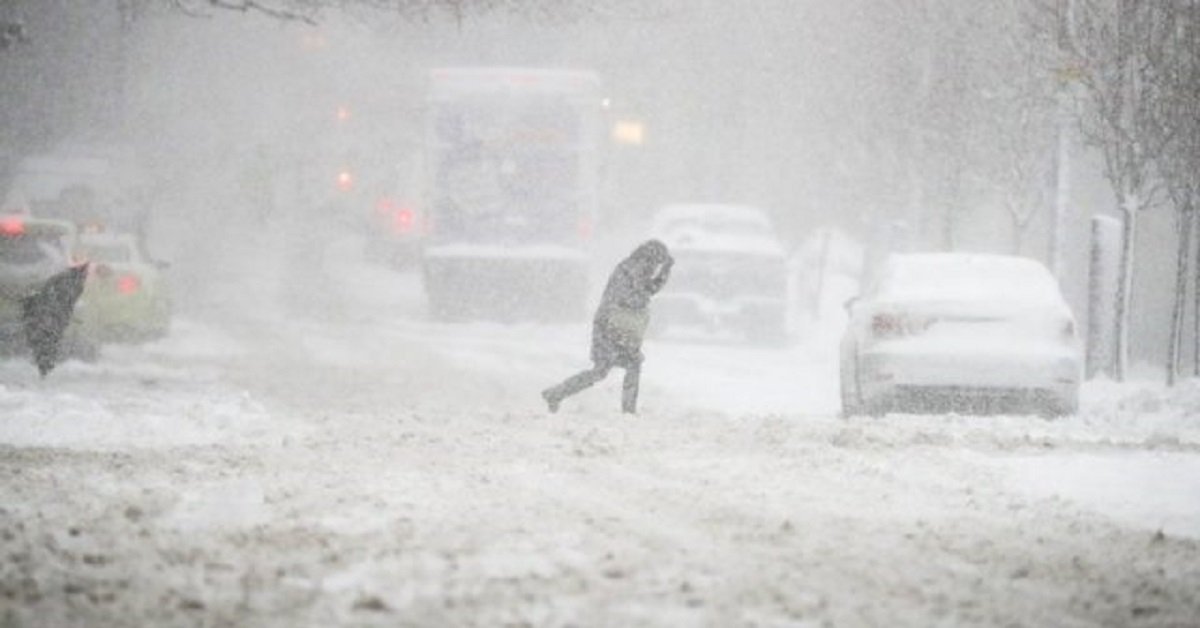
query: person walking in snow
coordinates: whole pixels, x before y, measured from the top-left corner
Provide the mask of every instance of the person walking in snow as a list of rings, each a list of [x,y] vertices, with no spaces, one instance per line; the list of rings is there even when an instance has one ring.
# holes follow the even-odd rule
[[[641,244],[626,258],[619,263],[611,274],[593,320],[591,353],[592,367],[568,378],[559,384],[543,391],[542,395],[552,413],[557,411],[562,400],[589,387],[603,379],[614,366],[625,370],[622,393],[622,411],[631,414],[636,412],[641,364],[644,358],[641,347],[649,319],[649,301],[666,283],[674,262],[666,246],[660,241],[652,239]]]
[[[22,323],[28,345],[40,374],[43,378],[56,366],[63,356],[61,347],[66,331],[72,320],[76,305],[84,289],[88,273],[88,263],[71,267],[50,277],[38,291],[22,300]]]

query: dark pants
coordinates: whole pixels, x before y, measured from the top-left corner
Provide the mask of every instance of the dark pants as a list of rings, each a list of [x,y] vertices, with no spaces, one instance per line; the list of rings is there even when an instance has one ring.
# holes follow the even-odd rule
[[[625,369],[622,391],[622,411],[631,414],[636,412],[637,399],[639,390],[641,360],[623,360],[618,363],[614,362],[595,362],[592,368],[578,373],[546,391],[548,397],[558,401],[577,393],[591,386],[605,378],[613,367],[619,366]]]

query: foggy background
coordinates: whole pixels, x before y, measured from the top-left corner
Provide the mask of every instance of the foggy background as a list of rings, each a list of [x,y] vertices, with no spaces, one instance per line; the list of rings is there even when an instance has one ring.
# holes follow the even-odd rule
[[[1028,3],[805,1],[607,3],[599,8],[565,5],[562,11],[487,10],[398,16],[356,7],[321,12],[318,25],[209,8],[191,16],[161,4],[11,0],[0,3],[0,18],[22,20],[27,41],[0,54],[0,166],[64,143],[120,144],[133,149],[151,184],[150,250],[173,264],[183,303],[201,298],[215,277],[210,266],[219,260],[231,273],[248,232],[302,222],[316,231],[350,228],[356,208],[327,212],[339,192],[325,174],[332,162],[353,161],[363,188],[411,169],[421,150],[424,74],[430,67],[460,65],[563,67],[594,70],[603,83],[605,125],[634,120],[645,130],[640,145],[609,140],[603,147],[598,232],[622,248],[641,236],[654,209],[676,200],[757,204],[772,212],[785,244],[797,247],[820,227],[835,227],[870,247],[1017,252],[1047,261],[1055,174],[1055,76],[1051,35],[1027,24]],[[1141,216],[1131,348],[1134,359],[1159,361],[1165,347],[1174,239],[1168,210],[1152,210]],[[1088,217],[1113,210],[1096,152],[1084,146],[1069,124],[1070,184],[1061,281],[1081,326],[1085,324]],[[267,168],[277,213],[263,226],[249,221],[245,179],[253,168]],[[1008,213],[1012,207],[1033,209],[1029,227],[1019,234]],[[1013,175],[1014,160],[1035,166]]]
[[[134,183],[112,214],[161,261],[173,304],[170,334],[144,342],[106,342],[98,361],[68,359],[45,377],[20,356],[0,363],[0,628],[76,625],[722,625],[1195,625],[1200,606],[1200,366],[1177,382],[1163,381],[1176,272],[1176,208],[1141,193],[1169,179],[1184,200],[1200,200],[1200,142],[1174,141],[1176,152],[1126,169],[1144,185],[1109,185],[1106,154],[1084,140],[1097,134],[1097,85],[1116,101],[1125,152],[1157,137],[1194,138],[1200,68],[1200,0],[120,0],[0,0],[0,212],[14,208],[7,180],[29,156],[102,152]],[[369,253],[372,233],[390,236],[401,215],[416,224],[431,182],[439,183],[432,243],[454,248],[452,219],[498,241],[462,239],[474,272],[448,303],[478,294],[529,297],[551,283],[479,279],[508,256],[540,271],[569,259],[568,288],[581,288],[579,258],[591,261],[591,309],[616,261],[646,239],[652,215],[666,203],[711,202],[760,206],[771,214],[790,263],[778,259],[776,243],[718,233],[719,252],[770,253],[770,265],[721,259],[710,285],[736,295],[771,286],[793,320],[769,319],[768,337],[655,337],[648,326],[636,416],[620,413],[626,378],[611,375],[556,411],[552,383],[586,365],[591,331],[584,316],[560,325],[517,317],[447,322],[423,289],[421,263],[398,269]],[[928,375],[1022,375],[1053,359],[1060,400],[1038,398],[1044,391],[968,389],[1038,402],[1037,414],[992,405],[881,417],[867,404],[841,337],[861,271],[890,250],[1017,252],[1053,266],[1085,338],[1090,220],[1116,225],[1124,212],[1137,218],[1130,377],[1113,371],[1074,387],[1071,336],[1056,302],[1043,321],[1029,295],[1011,299],[1029,315],[995,320],[956,309],[945,332],[930,333]],[[599,154],[556,110],[503,136],[451,97],[428,103],[430,67],[574,68],[573,89],[601,82],[594,110],[576,112],[581,125],[600,117]],[[941,308],[874,312],[871,335],[890,338],[931,327]],[[539,169],[484,150],[529,139],[561,161]],[[657,320],[688,275],[688,241],[681,238],[674,275],[650,307]],[[529,251],[506,248],[515,226],[541,229]],[[1196,297],[1197,264],[1186,259],[1179,296]],[[567,180],[582,185],[539,200],[526,190]],[[504,72],[506,88],[557,74]],[[599,162],[596,222],[589,215],[593,156]],[[479,164],[488,177],[446,176],[461,164]],[[527,210],[513,220],[488,216],[494,206]],[[0,231],[23,233],[25,221],[5,216]],[[952,286],[966,276],[950,269],[936,278]],[[1147,78],[1145,90],[1128,89],[1127,76]],[[1180,366],[1200,349],[1187,338]],[[1052,214],[1065,208],[1056,240]]]

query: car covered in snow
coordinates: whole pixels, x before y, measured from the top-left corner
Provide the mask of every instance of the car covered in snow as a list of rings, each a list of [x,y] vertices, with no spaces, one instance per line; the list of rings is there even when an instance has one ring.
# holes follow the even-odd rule
[[[170,326],[172,307],[168,287],[162,272],[165,264],[148,260],[143,256],[133,235],[107,232],[85,233],[80,235],[75,251],[76,258],[90,262],[91,275],[81,298],[93,316],[97,336],[106,341],[131,341],[157,338],[166,335]]]
[[[915,412],[959,411],[968,413],[1033,412],[1049,416],[1072,414],[1077,410],[1082,361],[1074,317],[1053,275],[1039,261],[1015,256],[963,253],[911,253],[892,255],[883,262],[863,293],[847,303],[849,318],[840,349],[840,383],[843,413],[880,415],[892,411]]]
[[[0,354],[14,354],[26,351],[26,331],[22,321],[23,301],[39,292],[50,278],[73,266],[71,253],[77,234],[75,226],[67,221],[37,218],[22,214],[0,214]],[[89,360],[96,358],[97,350],[94,321],[88,308],[81,303],[76,303],[71,318],[60,345],[60,355]]]
[[[652,234],[667,245],[676,261],[670,279],[656,298],[654,309],[653,332],[664,334],[676,329],[698,330],[704,333],[735,334],[754,341],[778,341],[786,336],[788,277],[785,249],[774,232],[767,212],[757,207],[727,204],[674,204],[660,209],[653,218]]]

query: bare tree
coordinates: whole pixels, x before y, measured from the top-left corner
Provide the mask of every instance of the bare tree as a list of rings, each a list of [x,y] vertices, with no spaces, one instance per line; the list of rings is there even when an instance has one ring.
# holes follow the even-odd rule
[[[986,136],[981,146],[977,169],[983,182],[1000,196],[1012,227],[1012,253],[1019,254],[1025,250],[1029,230],[1035,219],[1051,205],[1053,184],[1044,174],[1053,170],[1057,79],[1051,70],[1056,49],[1052,36],[1030,23],[1027,3],[1010,0],[990,3],[979,11],[987,11],[982,16],[991,30],[996,53],[984,57],[982,72],[986,85],[982,89],[990,122],[985,128]]]
[[[1134,247],[1138,216],[1142,210],[1155,205],[1160,191],[1155,173],[1158,157],[1162,154],[1168,135],[1156,131],[1161,119],[1156,109],[1160,105],[1161,87],[1147,69],[1167,44],[1162,37],[1162,8],[1170,4],[1132,0],[1073,0],[1072,23],[1067,27],[1071,35],[1061,40],[1075,63],[1089,109],[1081,124],[1085,138],[1100,150],[1104,159],[1104,172],[1112,187],[1122,221],[1122,249],[1118,283],[1114,375],[1120,381],[1126,376],[1128,356],[1128,325],[1131,309],[1133,287]]]
[[[876,67],[866,69],[877,81],[855,80],[856,88],[864,90],[877,101],[866,105],[872,120],[861,129],[869,135],[862,140],[882,162],[876,170],[894,177],[895,189],[906,190],[909,208],[903,220],[915,239],[951,251],[958,245],[960,227],[968,207],[969,184],[978,179],[974,154],[980,143],[980,112],[983,107],[978,58],[993,52],[989,45],[979,46],[975,27],[986,19],[972,24],[972,9],[952,0],[895,1],[872,3],[868,18],[874,22],[872,27],[884,41],[871,42],[874,53],[880,56]]]
[[[1158,169],[1171,204],[1175,210],[1177,240],[1176,275],[1166,368],[1168,385],[1173,385],[1178,376],[1187,299],[1189,258],[1197,210],[1200,206],[1200,133],[1200,117],[1196,113],[1195,97],[1200,93],[1200,2],[1188,1],[1164,4],[1160,7],[1161,35],[1166,44],[1149,57],[1148,73],[1162,87],[1156,112],[1161,122],[1153,129],[1164,148],[1158,160]]]

